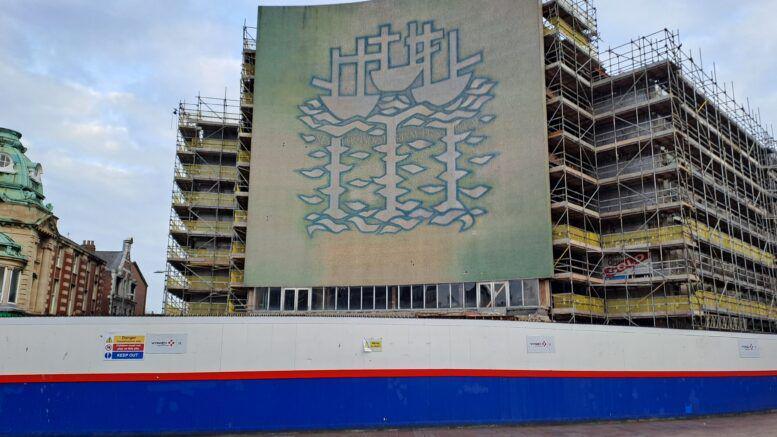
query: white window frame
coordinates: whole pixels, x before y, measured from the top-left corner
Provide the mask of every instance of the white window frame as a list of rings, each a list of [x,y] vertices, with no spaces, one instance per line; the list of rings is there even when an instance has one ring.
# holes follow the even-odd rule
[[[18,300],[19,289],[19,285],[21,281],[21,277],[22,269],[16,268],[11,268],[11,273],[7,281],[8,282],[7,293],[7,302],[10,303],[16,304]],[[13,283],[13,279],[16,274],[16,280],[15,289],[12,289]],[[14,299],[11,301],[12,293]],[[7,267],[6,270],[10,270]]]
[[[307,291],[307,303],[308,311],[310,311],[311,306],[312,292],[312,288],[300,287],[302,288],[287,287],[289,288],[281,288],[281,300],[280,311],[298,311],[297,304],[298,295],[300,291]],[[290,292],[293,293],[293,308],[285,308],[285,302],[286,294]]]
[[[6,273],[7,267],[3,267],[1,268],[0,269],[0,303],[2,303],[5,295],[4,290],[5,292],[5,284],[7,276]]]

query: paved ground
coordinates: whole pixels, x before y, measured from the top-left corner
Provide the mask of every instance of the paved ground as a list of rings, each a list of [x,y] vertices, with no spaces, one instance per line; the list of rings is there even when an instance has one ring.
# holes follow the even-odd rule
[[[263,435],[321,437],[339,436],[354,437],[465,437],[484,436],[488,437],[503,436],[587,436],[591,435],[599,437],[614,436],[670,436],[674,437],[687,436],[721,437],[728,436],[777,436],[777,412],[761,414],[702,418],[686,420],[592,423],[582,424],[502,427],[479,427],[432,429],[434,428],[370,431],[357,431],[339,432],[264,434]]]

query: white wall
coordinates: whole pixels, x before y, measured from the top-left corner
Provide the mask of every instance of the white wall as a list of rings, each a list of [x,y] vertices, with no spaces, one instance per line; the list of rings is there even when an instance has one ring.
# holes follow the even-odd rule
[[[777,336],[660,329],[495,321],[305,317],[185,318],[40,318],[0,319],[0,374],[25,374],[290,370],[303,369],[424,369],[606,370],[777,370]],[[140,335],[157,334],[187,334],[187,352],[183,354],[147,354],[142,361],[104,361],[105,336],[110,334]],[[527,353],[526,336],[546,336],[554,342],[555,353]],[[758,358],[740,358],[739,339],[753,340],[761,350]],[[382,337],[383,352],[364,352],[363,338]]]

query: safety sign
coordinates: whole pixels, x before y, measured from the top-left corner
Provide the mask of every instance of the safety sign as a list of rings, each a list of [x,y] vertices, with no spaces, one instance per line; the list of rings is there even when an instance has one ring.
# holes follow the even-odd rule
[[[145,345],[145,335],[121,335],[109,334],[104,336],[105,340],[103,354],[104,360],[142,360],[144,355]]]

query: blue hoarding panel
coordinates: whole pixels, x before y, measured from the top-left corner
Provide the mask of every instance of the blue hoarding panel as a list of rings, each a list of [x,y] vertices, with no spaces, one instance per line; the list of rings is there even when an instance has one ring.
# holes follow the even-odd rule
[[[420,426],[503,424],[673,417],[757,411],[777,408],[777,377],[672,378],[537,378],[438,377],[408,378],[353,378],[224,381],[28,383],[0,385],[0,434],[19,435],[36,434],[77,435],[99,433],[172,433],[293,430]]]

